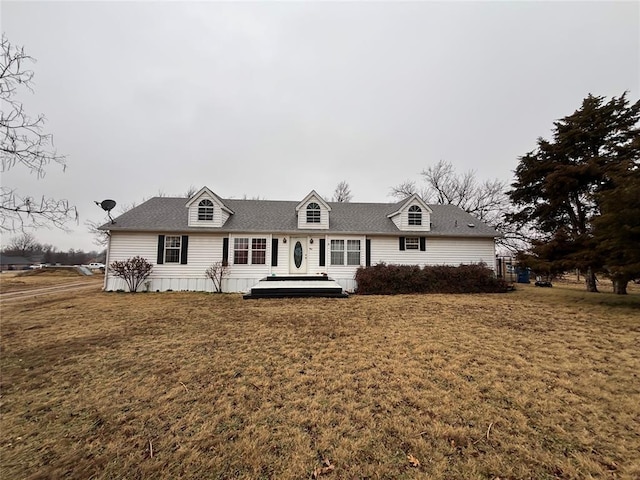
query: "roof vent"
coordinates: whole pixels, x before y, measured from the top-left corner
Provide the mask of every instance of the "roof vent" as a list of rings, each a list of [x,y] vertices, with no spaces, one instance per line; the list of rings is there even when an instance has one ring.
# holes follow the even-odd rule
[[[470,228],[475,228],[475,224],[471,223],[469,223],[468,226]]]

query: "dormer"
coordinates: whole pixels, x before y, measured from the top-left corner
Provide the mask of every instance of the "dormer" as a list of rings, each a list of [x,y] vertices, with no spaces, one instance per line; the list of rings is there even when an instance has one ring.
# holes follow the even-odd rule
[[[203,187],[190,198],[186,205],[188,209],[188,223],[189,227],[222,227],[228,219],[234,212],[225,206],[221,199],[207,187]]]
[[[296,206],[296,211],[299,229],[329,229],[329,213],[332,209],[325,200],[313,190]]]
[[[413,194],[400,204],[398,209],[387,216],[392,220],[399,230],[406,231],[425,232],[430,230],[430,216],[432,211],[429,207],[417,194]]]

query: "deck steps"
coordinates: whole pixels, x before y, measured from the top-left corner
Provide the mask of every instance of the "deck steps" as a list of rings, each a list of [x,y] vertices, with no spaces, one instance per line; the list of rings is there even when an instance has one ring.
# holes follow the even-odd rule
[[[345,298],[349,296],[338,283],[326,276],[315,275],[313,276],[273,276],[264,278],[251,288],[250,292],[243,296],[244,299],[273,298],[304,297],[318,297]]]

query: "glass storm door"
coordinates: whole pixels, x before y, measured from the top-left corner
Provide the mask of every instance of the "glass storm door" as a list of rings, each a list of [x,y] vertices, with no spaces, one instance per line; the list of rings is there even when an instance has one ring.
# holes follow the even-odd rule
[[[305,274],[307,271],[307,237],[290,237],[290,248],[289,271],[292,274]]]

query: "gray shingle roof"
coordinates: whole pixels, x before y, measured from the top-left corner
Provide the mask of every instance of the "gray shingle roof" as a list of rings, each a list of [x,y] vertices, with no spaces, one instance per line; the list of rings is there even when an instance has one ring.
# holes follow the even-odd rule
[[[248,200],[223,199],[224,204],[234,212],[222,227],[188,227],[188,210],[185,206],[188,198],[154,197],[116,218],[115,224],[107,223],[100,229],[118,231],[192,232],[273,232],[284,233],[309,232],[309,229],[298,229],[297,224],[296,209],[297,201]],[[431,220],[432,225],[430,232],[414,232],[398,229],[388,215],[396,211],[403,202],[393,203],[349,203],[329,202],[331,208],[329,229],[315,231],[331,233],[352,233],[393,235],[414,233],[423,236],[495,237],[501,235],[495,230],[454,205],[428,205],[432,209]]]
[[[28,265],[32,263],[30,260],[22,256],[15,256],[5,255],[0,253],[0,264],[5,265]]]

